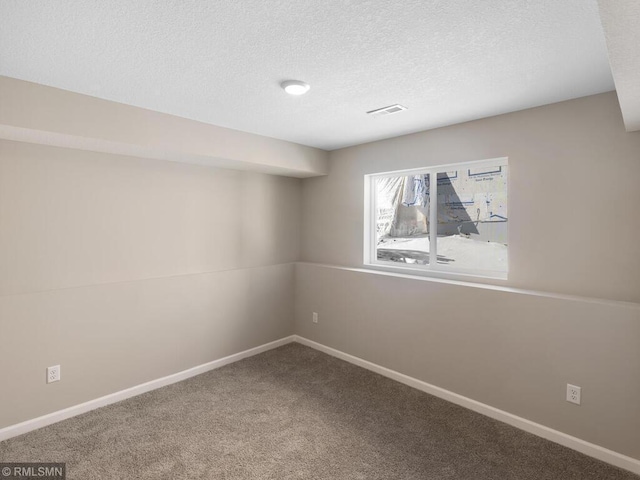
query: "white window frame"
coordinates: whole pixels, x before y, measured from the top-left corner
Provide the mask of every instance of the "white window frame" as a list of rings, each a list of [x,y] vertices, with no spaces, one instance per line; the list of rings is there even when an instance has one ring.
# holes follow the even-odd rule
[[[376,216],[377,212],[375,181],[382,178],[429,174],[430,178],[430,195],[432,199],[437,199],[437,174],[448,171],[487,166],[508,166],[508,157],[503,157],[403,170],[364,175],[364,206],[364,265],[370,268],[408,274],[465,280],[474,277],[482,279],[507,280],[508,272],[491,271],[475,269],[465,269],[437,263],[437,207],[437,201],[431,201],[429,208],[429,223],[436,226],[429,229],[429,239],[430,249],[428,265],[408,264],[399,265],[397,262],[377,260]],[[510,182],[507,176],[507,199],[509,198]],[[507,239],[509,235],[507,230]]]

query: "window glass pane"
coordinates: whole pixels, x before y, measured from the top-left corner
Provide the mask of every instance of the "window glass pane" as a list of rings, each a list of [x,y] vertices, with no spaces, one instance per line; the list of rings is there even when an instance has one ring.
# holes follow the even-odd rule
[[[437,244],[438,264],[461,269],[507,272],[507,221],[508,217],[507,206],[507,166],[484,166],[480,167],[468,167],[453,171],[437,173],[437,191],[438,233]]]
[[[377,178],[374,182],[376,201],[376,259],[383,261],[389,261],[407,264],[429,265],[429,175],[417,175]]]

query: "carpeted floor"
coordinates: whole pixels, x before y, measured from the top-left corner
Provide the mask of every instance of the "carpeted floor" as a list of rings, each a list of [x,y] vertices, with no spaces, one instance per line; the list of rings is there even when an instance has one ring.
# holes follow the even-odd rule
[[[0,443],[0,462],[34,461],[67,462],[67,479],[322,479],[351,480],[458,479],[595,480],[640,478],[578,453],[300,345],[291,344],[205,374]]]

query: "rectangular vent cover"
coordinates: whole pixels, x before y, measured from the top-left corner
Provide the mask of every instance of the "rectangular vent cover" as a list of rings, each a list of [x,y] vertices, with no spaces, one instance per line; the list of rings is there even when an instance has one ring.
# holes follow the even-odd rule
[[[400,112],[408,109],[404,106],[397,104],[392,105],[366,112],[369,115],[376,117],[389,115]]]

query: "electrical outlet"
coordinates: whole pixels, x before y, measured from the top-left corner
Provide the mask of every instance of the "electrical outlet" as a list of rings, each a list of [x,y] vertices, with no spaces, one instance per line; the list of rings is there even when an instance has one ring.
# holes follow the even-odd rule
[[[569,384],[567,384],[567,388],[566,399],[568,402],[573,403],[579,405],[581,404],[581,387]]]
[[[318,314],[317,312],[313,312],[312,318],[312,322],[317,324],[318,322]]]
[[[47,383],[50,383],[59,381],[60,379],[61,368],[60,365],[55,365],[57,366],[52,366],[47,368]]]

